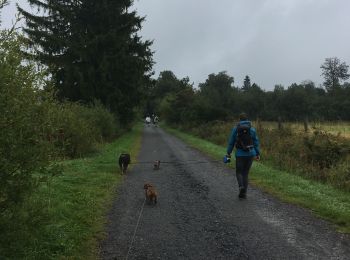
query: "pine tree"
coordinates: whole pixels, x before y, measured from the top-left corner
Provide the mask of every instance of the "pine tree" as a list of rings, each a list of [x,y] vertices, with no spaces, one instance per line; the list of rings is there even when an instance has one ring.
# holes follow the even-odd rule
[[[246,91],[250,89],[251,87],[251,83],[250,78],[247,74],[246,77],[245,77],[242,89]]]
[[[26,19],[27,25],[25,29],[29,43],[34,48],[33,56],[50,68],[58,90],[58,94],[61,99],[89,103],[99,99],[103,104],[117,115],[122,123],[126,123],[132,119],[134,107],[141,101],[143,86],[148,80],[153,66],[151,47],[152,41],[143,41],[138,34],[144,18],[138,16],[135,11],[128,11],[133,4],[133,0],[82,0],[78,1],[68,0],[28,0],[30,4],[44,10],[45,15],[35,15],[18,8]]]

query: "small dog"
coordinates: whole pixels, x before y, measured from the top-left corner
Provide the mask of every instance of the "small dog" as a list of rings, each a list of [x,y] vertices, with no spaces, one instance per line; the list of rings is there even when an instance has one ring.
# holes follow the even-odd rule
[[[129,165],[131,160],[130,159],[130,154],[129,154],[124,153],[119,156],[119,166],[122,173],[123,174],[125,174],[127,170],[128,166]]]
[[[158,194],[156,190],[153,186],[152,184],[146,183],[145,185],[144,183],[145,195],[146,199],[150,205],[153,201],[155,205],[157,202],[157,198]]]
[[[159,170],[160,168],[160,162],[161,161],[157,160],[155,161],[154,162],[154,168],[152,169],[156,170]]]

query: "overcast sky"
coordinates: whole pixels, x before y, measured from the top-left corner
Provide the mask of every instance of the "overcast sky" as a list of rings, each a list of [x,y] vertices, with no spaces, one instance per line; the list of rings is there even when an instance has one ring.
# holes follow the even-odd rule
[[[350,0],[345,0],[136,0],[134,5],[139,14],[146,17],[141,34],[144,39],[154,40],[153,46],[156,78],[162,70],[171,70],[180,78],[188,76],[195,85],[206,80],[208,74],[224,71],[235,78],[235,85],[241,86],[245,75],[249,75],[252,82],[258,83],[263,89],[272,90],[275,84],[288,86],[294,82],[299,83],[305,80],[311,80],[318,84],[322,83],[320,66],[327,57],[336,57],[350,65],[350,34],[349,30],[350,22]],[[2,13],[3,26],[8,26],[13,18],[16,9],[12,6],[8,6]],[[27,1],[19,0],[22,4]]]

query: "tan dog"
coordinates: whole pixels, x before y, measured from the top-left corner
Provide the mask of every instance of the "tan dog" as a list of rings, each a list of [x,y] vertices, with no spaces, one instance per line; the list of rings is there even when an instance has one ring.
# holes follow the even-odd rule
[[[160,162],[161,161],[157,160],[155,161],[154,162],[154,170],[159,170],[160,168]]]
[[[152,184],[146,183],[144,184],[145,193],[146,201],[147,199],[148,203],[150,203],[154,202],[155,205],[157,202],[157,197],[158,195],[156,190],[153,186]]]

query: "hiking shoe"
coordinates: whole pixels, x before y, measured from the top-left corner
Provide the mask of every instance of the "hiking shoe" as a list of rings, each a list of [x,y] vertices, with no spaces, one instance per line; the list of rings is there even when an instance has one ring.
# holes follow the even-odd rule
[[[241,198],[246,198],[246,190],[242,187],[239,188],[239,193],[238,197]]]

